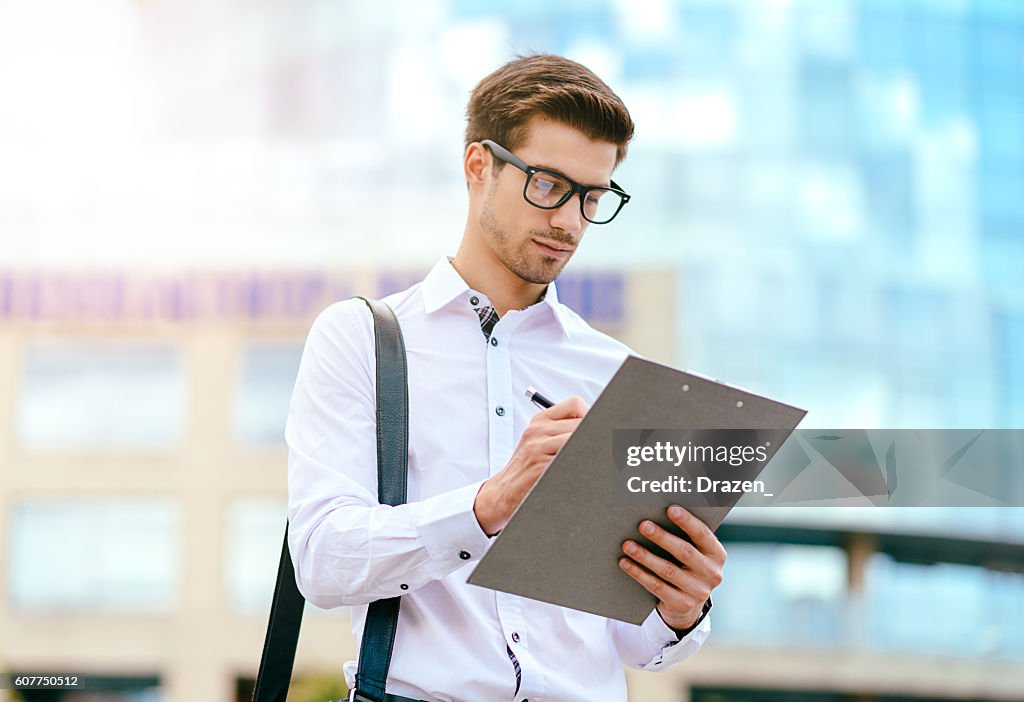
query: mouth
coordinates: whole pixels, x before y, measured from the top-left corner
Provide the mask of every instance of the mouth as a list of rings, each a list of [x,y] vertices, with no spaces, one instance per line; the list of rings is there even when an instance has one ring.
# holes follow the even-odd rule
[[[555,242],[548,243],[543,243],[539,240],[534,239],[533,241],[545,255],[556,258],[566,258],[573,252],[574,247]]]

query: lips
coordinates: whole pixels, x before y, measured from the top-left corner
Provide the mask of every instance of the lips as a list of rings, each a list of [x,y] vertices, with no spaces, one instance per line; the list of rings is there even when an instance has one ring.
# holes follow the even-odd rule
[[[541,250],[551,256],[558,257],[565,257],[572,253],[573,248],[564,244],[553,242],[547,243],[534,239],[534,242],[539,246]]]

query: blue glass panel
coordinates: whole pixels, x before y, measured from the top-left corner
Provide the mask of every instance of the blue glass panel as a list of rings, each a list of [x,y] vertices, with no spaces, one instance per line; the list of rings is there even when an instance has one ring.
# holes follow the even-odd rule
[[[860,62],[864,67],[886,73],[907,69],[910,63],[911,26],[906,17],[891,10],[893,3],[886,3],[890,5],[889,12],[870,12],[859,15],[857,29],[857,42]]]
[[[851,99],[851,72],[849,66],[841,62],[818,59],[811,59],[803,62],[800,68],[800,77],[802,106],[801,133],[804,147],[814,154],[846,153],[852,148],[854,140],[853,105]]]
[[[869,566],[865,596],[866,612],[870,622],[871,643],[883,649],[924,651],[961,656],[977,656],[1019,654],[1019,629],[1024,623],[1020,616],[1022,609],[1018,604],[1004,611],[992,605],[1013,598],[1024,601],[1024,576],[1017,574],[1009,577],[980,568],[947,564],[929,566],[900,563],[881,555],[873,558]],[[956,617],[942,617],[943,626],[935,626],[937,613],[949,611],[950,603],[955,603]]]
[[[999,327],[999,353],[1004,381],[1002,388],[1006,427],[1024,427],[1024,309],[1016,314],[1007,313],[997,316]],[[1018,253],[1024,254],[1023,245]]]
[[[775,645],[781,643],[811,646],[830,646],[839,643],[843,636],[842,618],[846,573],[845,556],[840,550],[831,548],[735,544],[727,544],[729,555],[726,579],[715,592],[714,626],[716,639],[746,644]]]

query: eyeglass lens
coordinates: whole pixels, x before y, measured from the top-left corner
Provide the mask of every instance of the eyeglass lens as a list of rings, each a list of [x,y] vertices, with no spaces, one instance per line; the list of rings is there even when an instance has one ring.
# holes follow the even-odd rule
[[[530,203],[543,208],[553,208],[560,204],[572,190],[572,185],[567,179],[546,171],[540,171],[532,174],[525,192],[526,198]],[[621,205],[622,197],[615,191],[599,189],[587,191],[583,198],[582,208],[585,218],[594,223],[603,223],[614,217]]]

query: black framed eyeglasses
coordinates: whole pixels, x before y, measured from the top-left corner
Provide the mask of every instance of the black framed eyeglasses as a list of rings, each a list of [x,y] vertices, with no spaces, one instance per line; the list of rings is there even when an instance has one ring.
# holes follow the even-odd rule
[[[614,181],[610,181],[612,187],[582,185],[556,171],[528,165],[509,151],[492,140],[484,139],[480,143],[490,149],[494,156],[524,172],[527,176],[523,193],[524,199],[530,204],[541,209],[552,210],[561,207],[575,194],[579,194],[581,214],[588,221],[594,224],[604,224],[610,222],[630,199],[629,195],[618,186]]]

